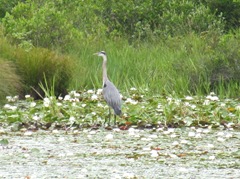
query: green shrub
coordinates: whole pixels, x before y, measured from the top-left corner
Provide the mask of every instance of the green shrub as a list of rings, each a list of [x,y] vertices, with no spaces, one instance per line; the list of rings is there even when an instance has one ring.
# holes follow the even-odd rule
[[[21,94],[22,88],[21,78],[20,76],[16,74],[16,69],[14,63],[10,62],[12,61],[3,60],[5,59],[0,58],[0,72],[1,76],[0,81],[0,102],[7,98],[5,97],[9,95],[11,95],[12,96]]]
[[[4,17],[6,13],[7,12],[11,11],[11,9],[15,6],[16,6],[19,1],[20,0],[1,0],[0,3],[0,19]],[[25,0],[21,0],[23,1]]]
[[[206,0],[206,3],[210,8],[212,12],[216,12],[216,15],[220,15],[224,17],[226,24],[225,29],[228,30],[236,29],[240,27],[240,20],[239,22],[240,16],[240,1],[238,0],[220,0],[222,1],[216,0]]]
[[[25,48],[29,49],[33,46],[39,47],[54,48],[60,47],[63,49],[69,46],[71,42],[74,33],[71,22],[70,20],[64,17],[64,11],[59,11],[55,6],[54,2],[47,2],[43,3],[38,1],[28,1],[24,2],[19,2],[11,11],[11,13],[7,12],[5,18],[3,19],[3,23],[5,27],[5,31],[7,35],[11,38],[13,42],[19,44]]]
[[[170,0],[156,1],[152,0],[136,1],[114,0],[107,0],[99,2],[98,16],[101,16],[104,23],[108,28],[109,33],[114,35],[118,34],[126,36],[131,39],[143,39],[141,38],[147,39],[152,37],[163,37],[184,35],[192,32],[199,33],[206,31],[210,31],[215,30],[222,31],[224,26],[223,22],[221,17],[216,17],[212,11],[208,7],[194,1],[176,0]]]
[[[129,1],[121,0],[111,0],[97,1],[93,0],[85,1],[72,0],[60,1],[46,1],[28,0],[30,1],[20,2],[13,8],[6,15],[3,19],[3,23],[5,28],[5,32],[15,43],[19,44],[25,48],[38,47],[68,49],[72,47],[73,43],[81,43],[83,38],[88,39],[108,38],[127,37],[129,41],[140,40],[151,40],[157,38],[165,38],[171,36],[185,35],[192,32],[197,33],[208,31],[222,31],[224,27],[224,22],[220,15],[216,16],[207,5],[193,1],[177,0],[164,0],[160,1],[150,0]]]

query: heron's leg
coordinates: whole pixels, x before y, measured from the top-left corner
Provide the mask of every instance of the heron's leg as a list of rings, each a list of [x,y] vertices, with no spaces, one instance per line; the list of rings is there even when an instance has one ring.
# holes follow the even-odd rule
[[[109,112],[108,119],[105,119],[104,124],[105,125],[108,120],[108,125],[110,125],[111,112],[111,109],[109,107]]]
[[[114,114],[114,127],[116,124],[116,114]]]
[[[111,113],[111,108],[109,106],[109,118],[108,125],[110,125]]]

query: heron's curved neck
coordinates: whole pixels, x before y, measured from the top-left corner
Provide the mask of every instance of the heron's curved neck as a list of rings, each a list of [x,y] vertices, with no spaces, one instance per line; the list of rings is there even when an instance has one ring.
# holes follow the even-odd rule
[[[105,56],[103,56],[103,62],[102,66],[103,74],[103,83],[104,83],[108,80],[107,73],[107,66],[106,68],[107,61],[107,57]]]

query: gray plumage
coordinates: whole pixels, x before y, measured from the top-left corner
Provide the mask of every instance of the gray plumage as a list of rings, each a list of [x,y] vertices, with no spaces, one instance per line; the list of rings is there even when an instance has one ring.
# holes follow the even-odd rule
[[[108,105],[114,110],[114,125],[116,122],[116,115],[121,115],[121,98],[119,92],[115,86],[111,81],[109,81],[107,74],[107,70],[106,66],[107,62],[107,57],[105,52],[103,51],[96,53],[96,55],[101,56],[103,59],[102,67],[103,73],[103,96]],[[110,122],[111,114],[110,107],[109,110],[109,124]]]
[[[113,108],[115,115],[120,115],[121,113],[121,100],[120,95],[117,89],[114,85],[113,83],[108,80],[104,82],[103,87],[103,96],[108,105]]]

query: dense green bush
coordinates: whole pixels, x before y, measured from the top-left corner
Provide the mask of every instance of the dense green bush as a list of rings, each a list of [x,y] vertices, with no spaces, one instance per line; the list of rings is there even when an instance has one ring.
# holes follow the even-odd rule
[[[199,33],[207,31],[222,31],[224,24],[221,17],[215,16],[213,12],[206,6],[200,3],[195,3],[195,1],[173,0],[169,1],[167,0],[159,1],[149,0],[139,1],[111,0],[97,1],[91,0],[87,2],[74,0],[58,1],[47,1],[27,0],[29,1],[19,3],[7,13],[3,21],[6,33],[14,42],[26,47],[37,46],[50,48],[51,47],[65,49],[70,47],[75,40],[79,43],[83,37],[94,39],[99,38],[121,36],[126,37],[130,40],[158,38],[165,38],[169,36],[178,36],[193,32]]]
[[[60,46],[62,48],[66,48],[70,44],[73,37],[73,28],[70,19],[66,19],[64,16],[64,11],[59,11],[53,2],[48,2],[44,3],[37,1],[28,1],[24,3],[19,3],[11,10],[11,14],[7,12],[5,18],[3,19],[3,23],[5,27],[5,31],[8,36],[14,41],[12,42],[19,44],[25,48],[31,48],[32,45],[35,46],[50,48],[56,48]]]
[[[220,0],[222,1],[216,0],[206,0],[206,2],[205,2],[210,8],[212,12],[216,12],[216,15],[220,15],[224,17],[226,24],[225,29],[228,30],[236,29],[240,27],[240,1],[238,0]]]
[[[22,2],[20,1],[24,2],[26,0],[0,0],[0,19],[4,17],[6,13],[6,12],[10,12],[12,8],[16,6],[18,2]]]
[[[117,0],[107,0],[99,1],[91,0],[87,1],[69,0],[61,1],[57,0],[51,1],[28,0],[16,1],[3,0],[0,7],[2,14],[6,15],[3,22],[6,29],[6,33],[15,42],[27,47],[31,46],[52,47],[64,49],[71,47],[75,40],[79,42],[85,37],[93,39],[97,37],[103,38],[110,35],[110,37],[123,36],[131,40],[142,39],[161,38],[171,36],[178,36],[194,32],[199,33],[207,31],[220,31],[227,30],[239,27],[240,9],[240,1],[226,0],[222,1],[202,0],[197,1],[191,0],[187,1],[183,0],[164,0],[160,1],[150,0],[131,1]]]
[[[174,0],[168,1],[170,0],[156,1],[152,0],[136,1],[113,0],[109,1],[107,0],[99,3],[101,8],[98,12],[99,16],[101,16],[103,21],[106,25],[110,34],[115,34],[126,35],[130,38],[140,39],[143,38],[147,39],[153,35],[156,37],[163,37],[183,35],[193,32],[200,33],[205,31],[216,30],[222,31],[224,25],[221,17],[216,17],[207,6],[202,5],[204,4],[195,3],[195,1]]]

